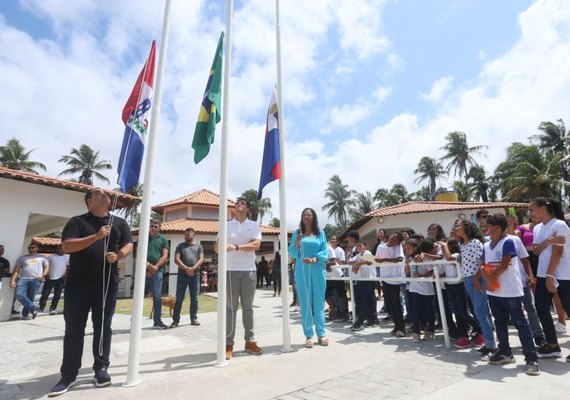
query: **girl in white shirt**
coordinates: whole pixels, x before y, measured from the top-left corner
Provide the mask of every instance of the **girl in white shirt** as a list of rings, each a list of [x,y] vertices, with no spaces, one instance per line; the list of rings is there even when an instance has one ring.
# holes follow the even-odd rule
[[[540,347],[537,351],[540,357],[559,357],[561,353],[550,311],[554,293],[558,293],[566,313],[570,313],[570,229],[564,219],[564,215],[560,203],[553,199],[538,197],[529,204],[529,214],[533,222],[537,223],[533,230],[533,252],[539,255],[535,299],[536,307],[540,321],[542,325],[547,343]],[[570,355],[565,360],[570,363]]]

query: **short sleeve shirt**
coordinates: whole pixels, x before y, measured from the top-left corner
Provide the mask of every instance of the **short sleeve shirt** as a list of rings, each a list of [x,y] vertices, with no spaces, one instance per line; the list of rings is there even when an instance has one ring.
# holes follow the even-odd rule
[[[229,244],[242,245],[247,244],[256,239],[262,240],[261,234],[258,223],[247,219],[242,222],[237,221],[235,218],[227,222],[227,243]],[[251,251],[241,251],[232,251],[227,253],[227,271],[256,271],[255,261],[256,259],[255,252]]]
[[[47,260],[44,256],[37,254],[27,254],[19,257],[16,262],[16,266],[21,266],[19,278],[22,279],[36,279],[43,274],[43,265],[47,264]]]
[[[157,263],[162,256],[162,249],[169,249],[168,241],[165,237],[159,234],[158,236],[152,237],[149,236],[149,239],[147,253],[147,261],[154,265]]]
[[[47,259],[49,263],[49,276],[51,280],[60,279],[65,274],[67,267],[69,263],[69,255],[65,254],[61,255],[55,254],[51,254]]]
[[[200,258],[204,253],[201,244],[193,242],[194,243],[190,244],[183,242],[176,247],[175,254],[180,254],[180,260],[187,266],[192,266],[196,264]],[[179,269],[178,273],[182,275],[186,275],[186,273]]]
[[[118,278],[118,274],[117,263],[107,263],[105,256],[105,252],[118,252],[125,244],[132,243],[132,239],[129,226],[125,220],[114,215],[112,221],[109,216],[99,217],[89,212],[88,213],[73,217],[68,221],[63,230],[62,235],[62,243],[70,239],[81,238],[96,234],[102,226],[111,224],[111,234],[105,239],[97,240],[85,249],[70,254],[69,269],[66,281],[66,285],[76,286],[88,284],[100,284],[104,278],[104,272],[108,272],[108,268],[111,268],[111,282],[117,282]]]
[[[466,277],[472,276],[476,274],[480,267],[480,260],[483,253],[483,244],[477,239],[471,239],[468,243],[460,245],[461,259],[461,264],[463,276]]]

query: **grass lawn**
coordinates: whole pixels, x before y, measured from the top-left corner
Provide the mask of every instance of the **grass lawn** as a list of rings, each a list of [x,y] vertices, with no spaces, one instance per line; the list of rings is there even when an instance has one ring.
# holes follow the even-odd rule
[[[199,313],[215,312],[217,309],[217,299],[211,296],[200,294],[198,299],[199,309]],[[117,301],[115,313],[131,315],[132,313],[133,298],[119,298]],[[144,297],[143,316],[150,316],[152,305],[152,298],[148,297]],[[189,315],[189,310],[190,300],[188,296],[184,300],[184,302],[182,306],[181,315]],[[168,307],[163,306],[162,309],[163,316],[168,316],[169,312]]]

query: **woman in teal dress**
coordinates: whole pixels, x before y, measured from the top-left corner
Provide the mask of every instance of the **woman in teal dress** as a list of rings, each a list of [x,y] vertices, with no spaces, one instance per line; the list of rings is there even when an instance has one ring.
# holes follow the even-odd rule
[[[324,310],[326,282],[326,262],[328,258],[328,249],[325,232],[319,229],[317,215],[313,209],[305,208],[302,213],[301,220],[299,227],[293,234],[291,243],[289,247],[289,255],[295,259],[295,277],[300,305],[302,326],[306,340],[306,348],[313,348],[313,337],[316,330],[319,345],[328,346],[328,340],[325,335],[325,315]]]

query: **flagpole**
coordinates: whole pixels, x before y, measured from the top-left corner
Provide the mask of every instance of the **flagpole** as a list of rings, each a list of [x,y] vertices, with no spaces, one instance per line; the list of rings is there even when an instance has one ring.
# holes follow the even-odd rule
[[[280,177],[279,181],[280,205],[280,228],[281,258],[281,281],[285,288],[282,292],[282,327],[283,343],[282,352],[292,352],[289,324],[289,316],[288,263],[289,258],[288,251],[288,238],[286,208],[286,182],[284,126],[284,117],[282,97],[282,91],[281,49],[280,12],[280,7],[279,0],[276,0],[276,36],[277,70],[277,101],[278,115],[279,137],[280,161]]]
[[[222,129],[221,148],[220,177],[220,196],[219,219],[218,242],[218,293],[217,316],[218,320],[217,329],[217,358],[215,366],[222,367],[229,365],[225,357],[226,331],[226,297],[227,277],[226,273],[227,269],[227,229],[228,211],[227,202],[228,168],[227,158],[228,150],[228,134],[229,128],[228,124],[229,112],[229,81],[230,73],[233,0],[227,0],[226,7],[226,34],[224,68],[223,85]]]
[[[151,206],[150,202],[153,188],[153,178],[155,151],[155,143],[159,125],[161,104],[162,86],[162,79],[169,35],[170,13],[170,0],[165,0],[165,8],[161,42],[158,60],[158,67],[156,79],[155,92],[152,110],[145,167],[144,183],[141,210],[137,254],[135,268],[135,278],[129,352],[127,372],[127,382],[122,386],[129,387],[137,385],[141,382],[138,375],[140,358],[140,348],[144,294],[145,273],[146,267]]]

